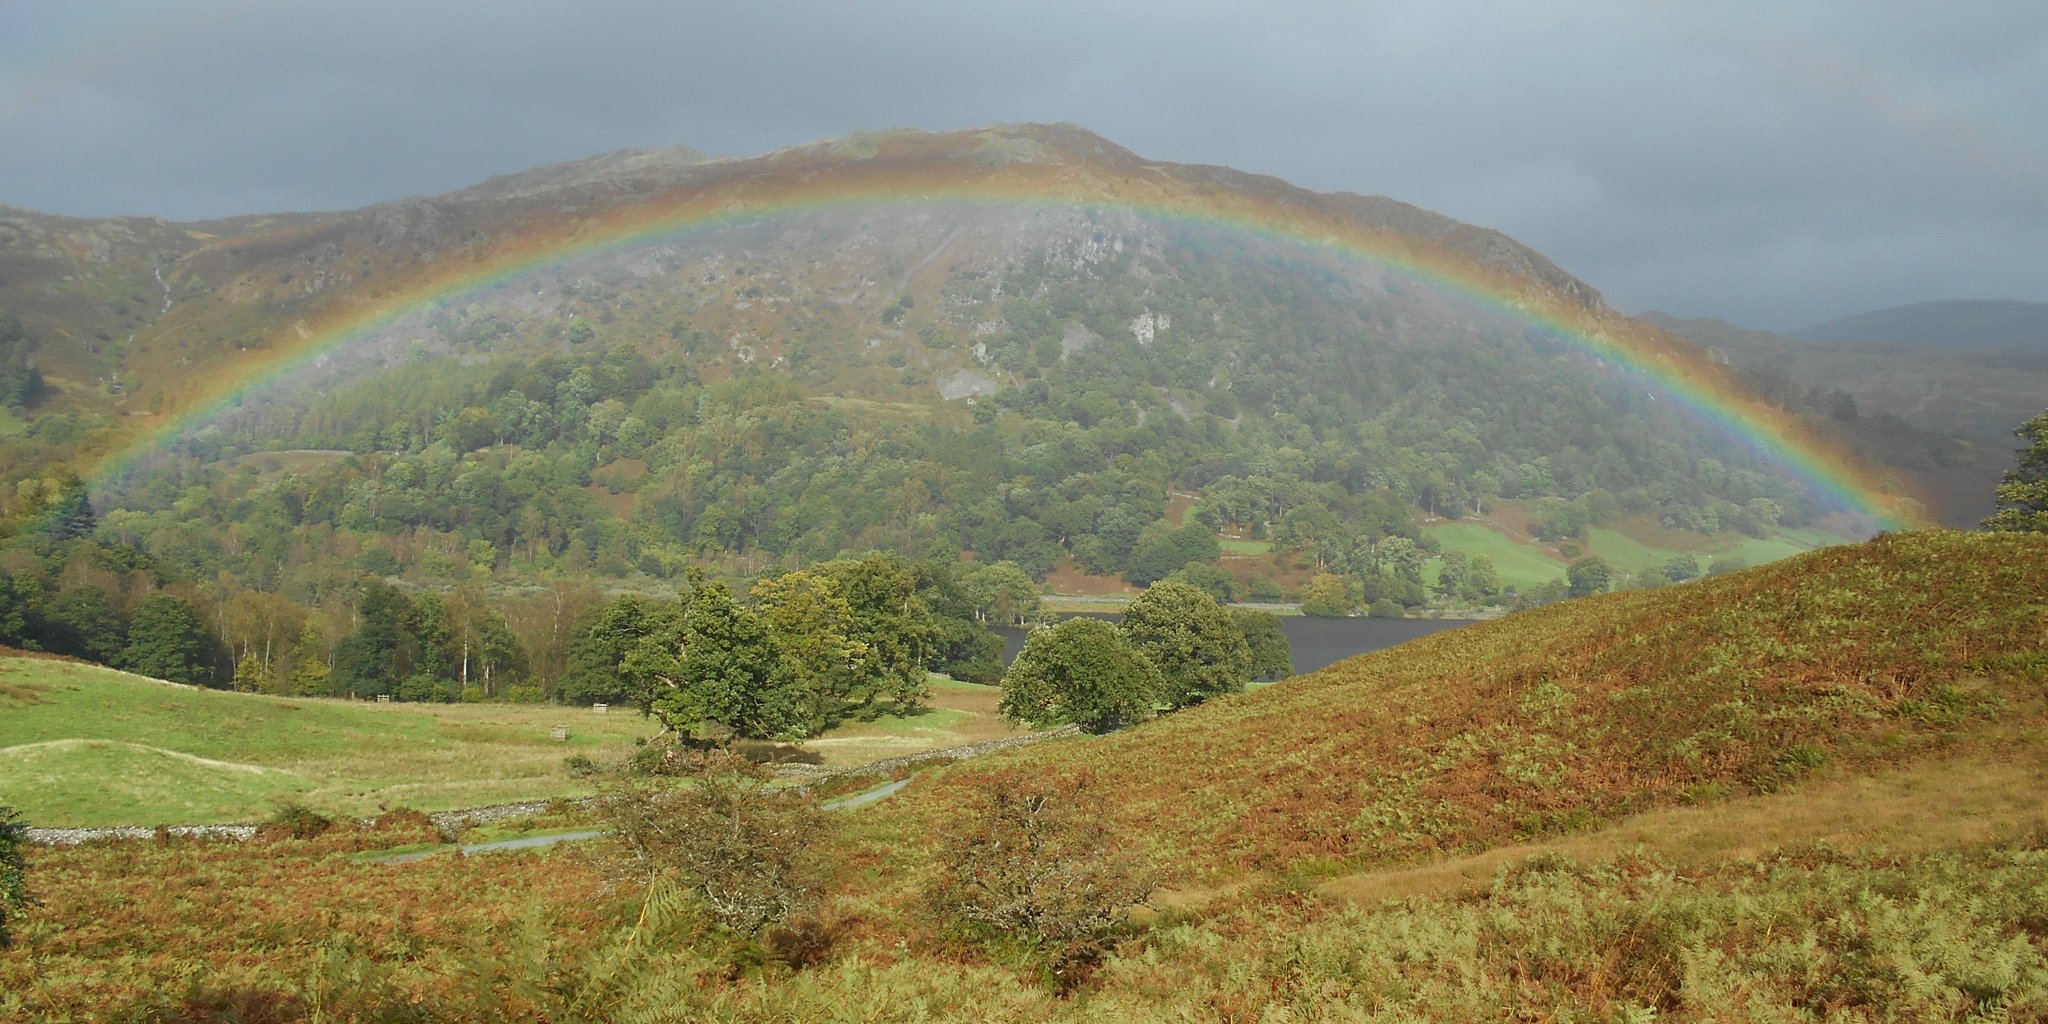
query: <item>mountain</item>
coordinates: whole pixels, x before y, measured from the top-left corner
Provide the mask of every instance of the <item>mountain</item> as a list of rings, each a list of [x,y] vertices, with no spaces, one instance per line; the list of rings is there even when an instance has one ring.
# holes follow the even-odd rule
[[[616,153],[351,212],[255,216],[195,224],[0,214],[0,308],[20,323],[15,349],[44,385],[0,423],[0,510],[19,532],[62,502],[69,468],[87,474],[99,533],[162,560],[157,570],[333,603],[361,570],[431,585],[529,586],[561,575],[655,588],[698,564],[737,578],[877,547],[944,560],[1011,561],[1060,586],[1111,589],[1202,566],[1218,589],[1273,600],[1326,573],[1350,580],[1354,603],[1501,602],[1500,588],[1462,586],[1441,550],[1488,556],[1509,589],[1562,594],[1565,563],[1598,553],[1639,583],[1662,582],[1667,561],[1751,563],[1869,532],[1875,525],[1854,498],[1788,471],[1742,435],[1761,429],[1848,471],[1864,493],[1904,491],[1830,439],[1827,418],[1788,415],[1685,340],[1612,311],[1593,288],[1513,239],[1384,197],[1316,193],[1233,169],[1154,162],[1073,126],[1021,125],[960,132],[865,134],[745,159],[709,159],[685,149]],[[1715,406],[1704,417],[1655,384],[1680,376]]]
[[[2039,354],[2048,353],[2048,304],[2003,300],[1958,300],[1912,304],[1862,313],[1789,331],[1789,335],[1812,341],[1835,342],[1879,342],[1933,350],[1981,350],[2000,349]]]

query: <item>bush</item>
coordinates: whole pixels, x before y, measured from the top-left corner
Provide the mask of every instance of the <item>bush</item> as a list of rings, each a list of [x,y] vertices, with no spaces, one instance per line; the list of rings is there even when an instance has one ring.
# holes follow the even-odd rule
[[[23,848],[27,842],[26,827],[12,808],[0,804],[0,950],[11,945],[10,925],[24,913],[31,902],[26,891]]]
[[[602,770],[600,766],[583,754],[573,754],[565,758],[564,764],[568,774],[573,778],[584,778],[599,774]]]
[[[266,838],[308,839],[320,835],[334,826],[332,819],[294,801],[279,805],[261,831]]]
[[[625,769],[631,775],[677,777],[688,775],[702,767],[704,752],[693,747],[679,737],[671,735],[639,743],[626,762]]]
[[[820,849],[827,830],[821,809],[805,794],[767,789],[767,775],[742,757],[721,750],[704,756],[685,787],[629,777],[615,784],[596,801],[615,846],[614,874],[643,881],[650,892],[670,879],[681,884],[726,929],[750,939],[771,926],[784,924],[816,904],[827,866]]]
[[[938,912],[978,927],[1066,951],[1066,955],[1091,946],[1119,922],[1131,907],[1146,902],[1156,885],[1149,869],[1132,854],[1114,849],[1100,815],[1071,793],[1001,783],[987,793],[979,810],[941,849],[942,875],[928,897]]]

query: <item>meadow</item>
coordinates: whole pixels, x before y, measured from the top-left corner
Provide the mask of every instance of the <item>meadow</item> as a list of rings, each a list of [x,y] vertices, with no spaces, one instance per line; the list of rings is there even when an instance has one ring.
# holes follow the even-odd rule
[[[629,708],[598,716],[586,708],[503,704],[390,704],[235,693],[157,681],[91,665],[47,658],[0,657],[0,803],[20,809],[34,824],[48,828],[260,821],[287,800],[333,815],[371,815],[386,807],[430,811],[589,794],[591,782],[570,773],[565,761],[574,754],[600,764],[622,759],[656,727]],[[994,708],[1000,694],[992,688],[934,677],[931,707],[919,714],[847,723],[793,752],[836,768],[1012,734]],[[552,738],[556,727],[569,729],[566,742]]]
[[[1483,555],[1493,560],[1503,586],[1511,586],[1523,591],[1565,577],[1566,563],[1550,556],[1534,545],[1521,542],[1483,524],[1464,522],[1435,524],[1427,528],[1428,535],[1440,542],[1445,550],[1458,550],[1475,557]]]

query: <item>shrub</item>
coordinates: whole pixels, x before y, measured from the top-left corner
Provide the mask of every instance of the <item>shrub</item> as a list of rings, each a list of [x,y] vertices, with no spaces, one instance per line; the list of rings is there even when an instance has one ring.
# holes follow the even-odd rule
[[[685,786],[628,778],[615,783],[596,801],[617,851],[615,874],[641,880],[651,889],[667,880],[679,881],[723,927],[751,938],[771,926],[785,923],[815,905],[827,866],[819,848],[827,830],[821,811],[806,794],[769,790],[765,773],[738,755],[720,751],[705,755]]]
[[[940,850],[942,873],[929,898],[939,912],[978,927],[1070,952],[1090,946],[1121,920],[1130,907],[1145,903],[1157,885],[1147,867],[1132,854],[1114,849],[1100,815],[1073,794],[1000,782],[987,793],[979,810]]]
[[[266,838],[308,839],[322,834],[333,826],[334,820],[294,801],[282,804],[273,813],[261,831]]]
[[[601,767],[588,757],[580,753],[570,755],[563,761],[568,774],[573,778],[584,778],[601,773]]]
[[[26,827],[12,808],[0,804],[0,949],[7,948],[11,943],[10,924],[21,916],[31,903],[26,891],[23,848],[27,842]]]

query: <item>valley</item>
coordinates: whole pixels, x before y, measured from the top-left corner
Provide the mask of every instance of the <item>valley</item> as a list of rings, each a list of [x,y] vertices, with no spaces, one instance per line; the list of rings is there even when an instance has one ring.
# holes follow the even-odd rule
[[[2029,351],[1984,340],[2032,319],[2025,303],[1885,310],[1794,337],[1613,308],[1596,288],[1510,236],[1385,197],[1314,191],[1253,172],[1149,158],[1069,123],[869,132],[732,158],[680,147],[612,152],[362,208],[183,221],[0,213],[0,1020],[2047,1020],[2048,534],[2037,529],[2043,444]],[[183,834],[34,846],[22,828],[218,824],[250,825],[246,841]],[[488,824],[429,814],[519,802]]]

